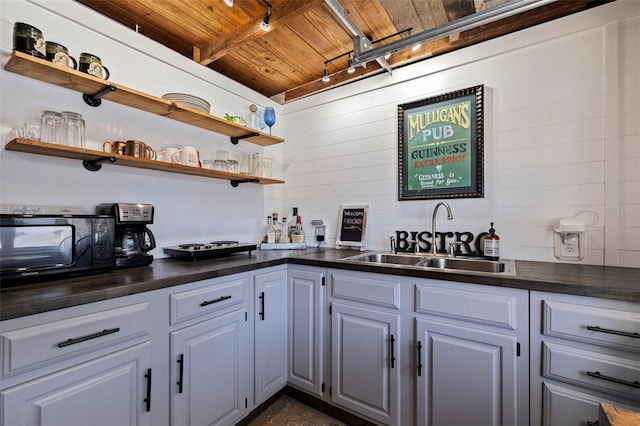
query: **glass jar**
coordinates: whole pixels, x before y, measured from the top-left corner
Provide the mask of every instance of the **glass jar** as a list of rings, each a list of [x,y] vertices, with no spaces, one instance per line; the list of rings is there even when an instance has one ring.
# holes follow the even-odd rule
[[[62,113],[63,126],[62,131],[63,143],[72,147],[83,148],[85,147],[85,123],[82,117],[82,115],[74,112],[64,111]]]
[[[62,116],[60,113],[53,111],[43,111],[41,118],[41,133],[40,140],[44,142],[54,143],[59,144],[64,142],[62,138],[62,131],[63,123]]]

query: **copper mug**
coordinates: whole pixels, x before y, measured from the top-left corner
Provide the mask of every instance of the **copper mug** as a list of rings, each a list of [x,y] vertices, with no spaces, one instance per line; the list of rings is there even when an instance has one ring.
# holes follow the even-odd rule
[[[155,150],[143,142],[135,140],[129,140],[125,142],[124,153],[126,155],[135,157],[155,160],[157,158],[157,154]]]
[[[124,154],[126,143],[122,141],[107,141],[103,143],[103,150],[104,152],[113,153],[124,155]]]

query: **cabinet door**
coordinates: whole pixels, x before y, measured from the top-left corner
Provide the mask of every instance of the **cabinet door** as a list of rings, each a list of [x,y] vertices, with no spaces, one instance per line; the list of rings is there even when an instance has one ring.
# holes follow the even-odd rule
[[[280,270],[256,275],[255,280],[255,377],[255,405],[259,404],[286,385],[287,377],[287,280],[286,270]]]
[[[289,327],[289,347],[288,382],[293,385],[310,393],[322,396],[323,364],[323,355],[324,351],[323,338],[324,329],[323,325],[324,299],[324,272],[293,269],[291,267],[288,271]]]
[[[417,419],[419,425],[434,426],[461,425],[488,426],[518,425],[517,398],[517,370],[516,356],[517,342],[515,337],[477,329],[467,326],[456,325],[432,320],[416,319],[417,337],[416,342],[418,354]]]
[[[246,335],[245,310],[239,310],[171,333],[171,349],[173,366],[171,370],[172,398],[172,424],[176,426],[188,425],[193,426],[227,424],[232,424],[244,417],[245,405]]]
[[[150,343],[147,342],[97,359],[5,390],[0,394],[3,410],[2,414],[3,424],[14,426],[29,426],[52,425],[76,426],[151,425],[151,407],[146,404],[151,387],[147,388],[150,372]]]
[[[332,401],[383,424],[399,424],[399,391],[400,381],[399,316],[373,309],[357,307],[339,303],[332,303],[331,323],[332,361]]]

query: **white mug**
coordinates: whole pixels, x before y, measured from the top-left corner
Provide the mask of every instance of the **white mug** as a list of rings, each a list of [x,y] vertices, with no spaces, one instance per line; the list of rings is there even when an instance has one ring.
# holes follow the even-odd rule
[[[161,151],[158,155],[158,160],[161,161],[173,163],[180,163],[180,149],[172,147],[168,147]]]
[[[184,146],[180,151],[179,162],[184,165],[195,167],[200,167],[199,156],[199,152],[195,147],[189,146]]]

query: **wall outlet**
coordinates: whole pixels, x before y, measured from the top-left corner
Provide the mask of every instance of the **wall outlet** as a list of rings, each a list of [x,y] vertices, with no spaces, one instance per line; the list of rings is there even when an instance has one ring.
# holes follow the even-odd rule
[[[563,260],[569,260],[574,261],[581,260],[584,256],[584,252],[583,241],[580,241],[584,238],[583,234],[572,233],[562,234],[556,232],[554,236],[554,254],[556,258]]]
[[[562,241],[560,249],[560,256],[564,258],[579,258],[579,238],[574,238],[573,240],[567,241]]]

